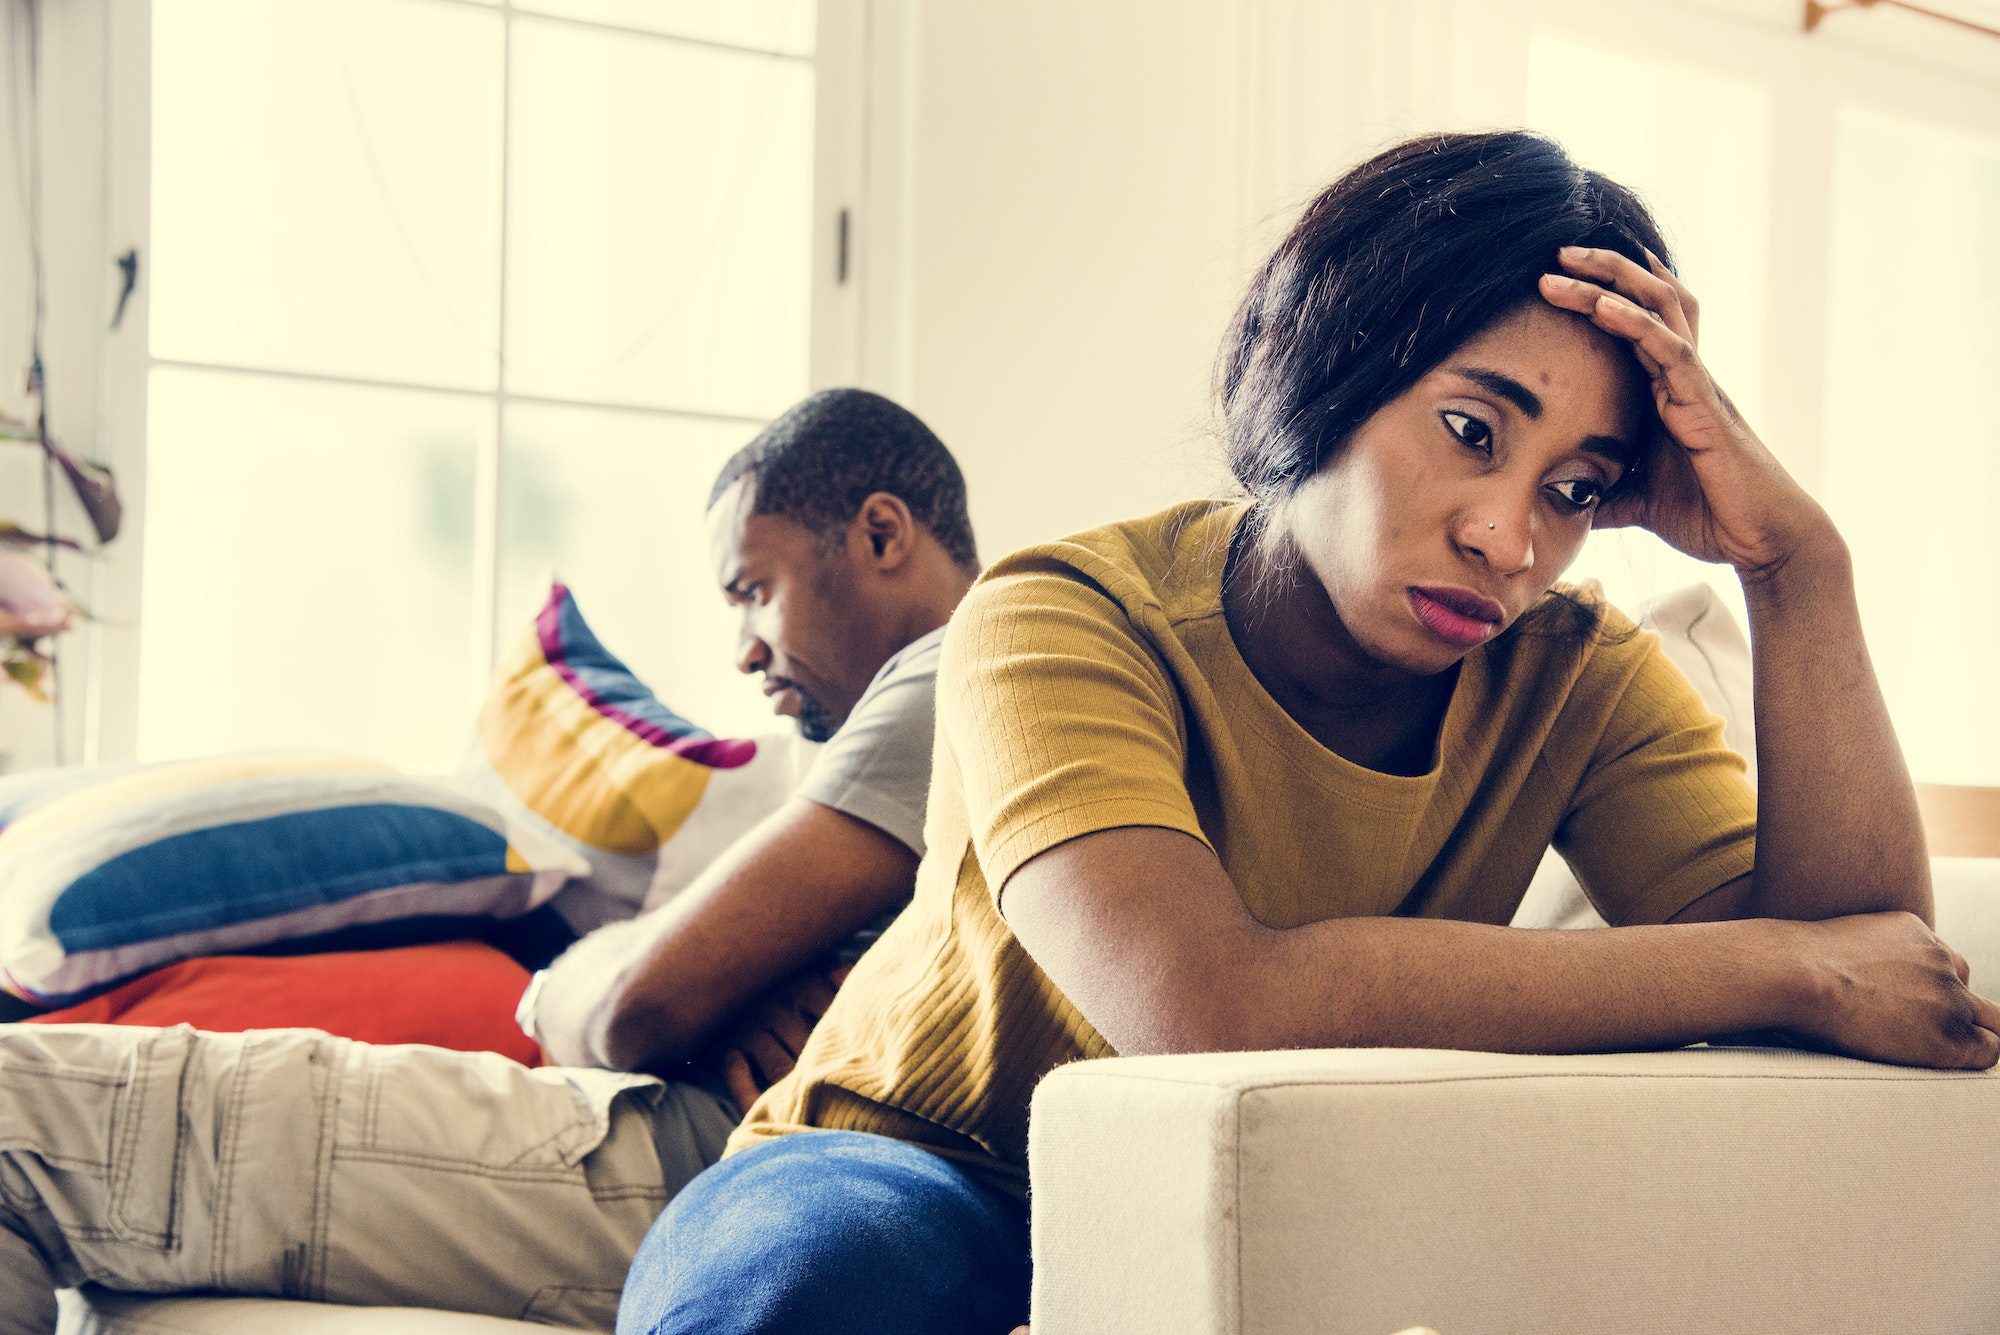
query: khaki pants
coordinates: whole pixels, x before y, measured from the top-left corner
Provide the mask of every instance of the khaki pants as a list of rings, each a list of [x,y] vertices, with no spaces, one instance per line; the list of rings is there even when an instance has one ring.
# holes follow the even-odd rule
[[[610,1329],[629,1261],[667,1198],[719,1156],[736,1114],[703,1087],[590,1069],[526,1069],[502,1057],[417,1046],[372,1046],[301,1029],[231,1035],[111,1026],[0,1026],[0,1335],[45,1335],[55,1329],[54,1289],[91,1281],[115,1290],[157,1293],[193,1291],[429,1307]]]

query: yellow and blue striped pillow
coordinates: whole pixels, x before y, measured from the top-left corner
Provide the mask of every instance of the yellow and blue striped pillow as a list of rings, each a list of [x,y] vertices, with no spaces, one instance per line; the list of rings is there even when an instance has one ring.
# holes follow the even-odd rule
[[[477,734],[458,778],[461,789],[499,811],[511,827],[561,842],[589,862],[589,871],[559,894],[554,906],[578,933],[633,914],[676,893],[743,831],[781,804],[800,779],[803,745],[785,736],[753,740],[714,737],[668,707],[590,631],[569,588],[557,582],[530,628],[510,648],[479,716]]]
[[[169,962],[330,934],[378,927],[395,940],[394,925],[412,920],[508,918],[536,908],[587,867],[571,852],[530,832],[509,833],[497,812],[446,786],[413,780],[383,765],[348,756],[316,753],[258,755],[81,770],[42,771],[0,781],[0,987],[27,1000],[64,1005]]]

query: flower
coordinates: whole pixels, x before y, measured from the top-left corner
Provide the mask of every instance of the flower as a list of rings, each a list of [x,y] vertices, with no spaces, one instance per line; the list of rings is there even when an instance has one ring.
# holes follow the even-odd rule
[[[55,533],[36,534],[11,521],[0,521],[0,684],[12,682],[37,701],[48,702],[55,665],[54,651],[40,642],[68,631],[80,612],[49,569],[58,548],[93,556],[78,542]],[[0,441],[36,446],[62,473],[95,532],[99,549],[116,537],[122,523],[122,508],[111,471],[103,465],[71,455],[48,435],[42,420],[32,423],[0,413]],[[41,392],[39,360],[31,370],[30,389]],[[48,562],[36,560],[25,552],[35,546],[43,549]]]
[[[0,636],[25,641],[61,634],[70,628],[77,609],[65,595],[48,570],[38,561],[18,551],[0,550]]]

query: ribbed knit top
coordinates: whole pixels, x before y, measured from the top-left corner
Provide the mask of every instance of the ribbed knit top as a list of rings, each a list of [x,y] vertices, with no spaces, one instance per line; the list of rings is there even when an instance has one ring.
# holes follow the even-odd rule
[[[1651,634],[1606,605],[1601,634],[1528,633],[1533,614],[1463,658],[1428,773],[1395,776],[1359,767],[1315,741],[1262,687],[1237,649],[1223,614],[1220,581],[1243,504],[1205,500],[1020,552],[988,570],[949,625],[938,681],[938,734],[922,861],[913,902],[856,967],[789,1076],[754,1106],[730,1149],[805,1128],[860,1130],[908,1139],[971,1166],[1007,1190],[1025,1195],[1028,1098],[1041,1077],[1061,1063],[1115,1054],[1019,944],[1001,914],[997,895],[1016,868],[1055,845],[1097,830],[1140,825],[1180,829],[1213,849],[1253,917],[1278,929],[1341,916],[1428,916],[1507,924],[1551,842],[1569,861],[1601,913],[1614,924],[1657,923],[1753,866],[1755,805],[1743,760],[1721,744],[1721,726]],[[1589,584],[1571,594],[1602,602]]]

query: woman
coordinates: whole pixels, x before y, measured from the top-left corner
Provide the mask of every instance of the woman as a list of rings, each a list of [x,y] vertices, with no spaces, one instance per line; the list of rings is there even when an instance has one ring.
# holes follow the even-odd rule
[[[1202,501],[1016,554],[990,569],[953,619],[938,683],[940,741],[916,901],[857,968],[789,1078],[759,1101],[724,1161],[683,1192],[656,1226],[628,1281],[621,1331],[1003,1332],[1026,1316],[1028,1260],[1025,1153],[1029,1092],[1058,1063],[1119,1053],[1384,1045],[1553,1053],[1672,1046],[1763,1028],[1866,1058],[1943,1067],[1990,1067],[2000,1053],[2000,1007],[1967,991],[1965,963],[1931,933],[1927,864],[1913,796],[1861,639],[1847,552],[1829,520],[1738,417],[1695,354],[1697,310],[1642,205],[1538,136],[1511,133],[1421,138],[1383,152],[1322,192],[1249,287],[1218,380],[1242,501]],[[1742,577],[1755,643],[1761,810],[1715,721],[1657,645],[1593,594],[1554,586],[1592,528],[1636,523]],[[1614,930],[1545,933],[1505,927],[1550,842],[1565,854]]]

